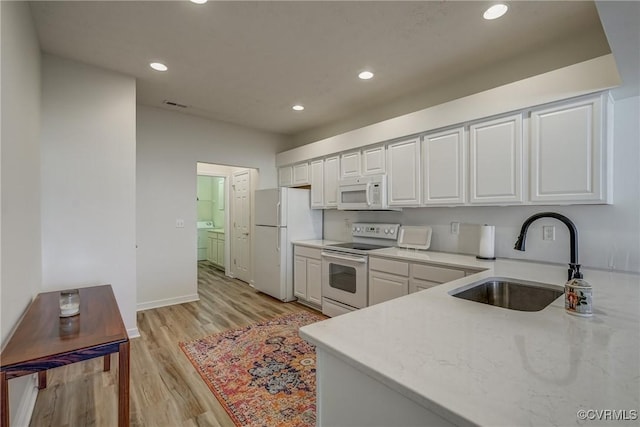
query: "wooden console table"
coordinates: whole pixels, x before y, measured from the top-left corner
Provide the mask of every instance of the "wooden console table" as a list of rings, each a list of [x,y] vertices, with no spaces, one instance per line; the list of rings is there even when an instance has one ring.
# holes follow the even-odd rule
[[[111,286],[104,285],[94,287],[80,288],[80,314],[72,317],[59,318],[59,291],[42,293],[34,299],[0,356],[0,382],[1,406],[0,427],[9,427],[8,380],[29,374],[38,373],[38,385],[40,389],[46,387],[46,370],[53,368],[97,357],[104,356],[104,371],[110,370],[110,358],[112,353],[119,353],[119,373],[118,426],[129,427],[129,340]]]

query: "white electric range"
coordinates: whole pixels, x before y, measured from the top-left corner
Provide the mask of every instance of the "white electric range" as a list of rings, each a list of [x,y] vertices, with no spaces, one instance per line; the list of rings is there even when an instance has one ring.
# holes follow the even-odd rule
[[[368,251],[394,246],[399,230],[400,224],[356,223],[352,226],[353,242],[334,244],[324,247],[322,253],[322,276],[323,314],[331,317],[366,307],[368,299]]]

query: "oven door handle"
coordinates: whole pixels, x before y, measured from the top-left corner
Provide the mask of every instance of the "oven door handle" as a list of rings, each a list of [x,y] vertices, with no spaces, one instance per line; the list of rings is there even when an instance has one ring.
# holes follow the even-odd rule
[[[323,257],[346,261],[361,263],[367,263],[367,259],[366,258],[358,257],[353,257],[345,255],[338,255],[333,253],[323,252],[321,253],[322,257]]]

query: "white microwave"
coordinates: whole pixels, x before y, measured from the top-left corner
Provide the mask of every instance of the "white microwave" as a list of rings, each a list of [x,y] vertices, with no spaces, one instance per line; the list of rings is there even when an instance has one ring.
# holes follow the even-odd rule
[[[386,175],[372,175],[355,178],[342,179],[338,183],[338,209],[343,210],[385,210],[389,209],[387,203]]]

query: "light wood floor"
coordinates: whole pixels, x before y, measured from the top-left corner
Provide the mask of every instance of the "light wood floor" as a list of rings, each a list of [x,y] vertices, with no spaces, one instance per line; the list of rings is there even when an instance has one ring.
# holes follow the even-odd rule
[[[245,283],[227,277],[205,260],[198,265],[198,284],[200,301],[143,311],[136,315],[141,338],[132,339],[130,364],[131,426],[233,426],[233,423],[179,347],[178,342],[200,338],[221,331],[246,325],[296,311],[309,309],[297,303],[282,303],[256,291]],[[109,427],[117,425],[117,357],[112,355],[111,372],[102,372],[102,357],[48,371],[48,387],[39,392],[30,426],[34,427],[55,426],[102,426]]]

